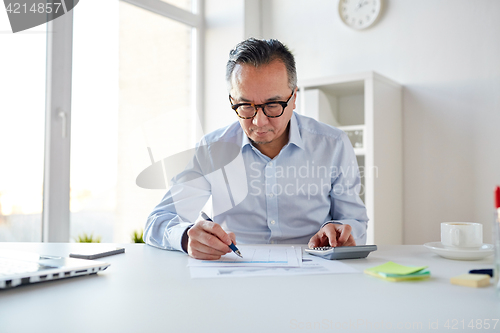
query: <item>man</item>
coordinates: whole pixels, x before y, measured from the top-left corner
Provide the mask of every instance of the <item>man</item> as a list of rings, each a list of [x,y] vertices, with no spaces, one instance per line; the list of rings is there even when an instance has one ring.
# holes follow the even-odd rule
[[[260,40],[251,38],[240,43],[231,51],[226,72],[231,107],[238,117],[238,122],[206,135],[200,143],[188,167],[172,180],[174,184],[148,218],[144,238],[147,244],[161,248],[184,251],[196,259],[217,259],[231,251],[228,245],[237,240],[243,243],[308,243],[309,247],[324,246],[352,246],[366,243],[367,216],[365,206],[359,197],[360,179],[354,151],[344,132],[295,113],[297,90],[297,78],[294,58],[286,46],[276,40]],[[214,213],[213,222],[199,218],[200,211],[211,196]]]

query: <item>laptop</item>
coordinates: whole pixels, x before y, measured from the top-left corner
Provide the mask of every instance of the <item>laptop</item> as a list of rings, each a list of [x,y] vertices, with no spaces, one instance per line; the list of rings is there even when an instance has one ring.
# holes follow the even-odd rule
[[[105,270],[110,264],[98,261],[72,258],[66,258],[54,256],[42,255],[37,253],[0,249],[0,289],[8,289],[23,285],[61,279],[92,274]]]

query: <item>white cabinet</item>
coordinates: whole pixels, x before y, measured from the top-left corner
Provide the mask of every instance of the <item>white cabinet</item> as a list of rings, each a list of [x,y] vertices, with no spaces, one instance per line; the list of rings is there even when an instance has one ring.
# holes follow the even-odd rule
[[[341,129],[347,133],[353,144],[361,174],[362,186],[361,198],[365,203],[369,218],[367,244],[402,244],[402,205],[403,186],[402,165],[402,87],[397,83],[375,72],[366,72],[346,75],[340,75],[299,81],[298,112],[303,115],[308,116]]]

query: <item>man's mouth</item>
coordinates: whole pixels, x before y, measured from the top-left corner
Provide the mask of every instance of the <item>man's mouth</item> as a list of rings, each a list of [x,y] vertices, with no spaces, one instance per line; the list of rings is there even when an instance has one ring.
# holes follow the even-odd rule
[[[252,132],[260,136],[264,135],[270,132],[273,132],[270,130],[269,130],[256,129],[252,130]]]

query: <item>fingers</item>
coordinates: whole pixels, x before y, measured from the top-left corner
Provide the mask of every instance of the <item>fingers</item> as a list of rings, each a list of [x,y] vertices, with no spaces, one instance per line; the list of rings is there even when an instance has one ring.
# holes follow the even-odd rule
[[[219,259],[221,255],[222,255],[232,252],[228,245],[231,244],[232,238],[216,223],[208,221],[198,221],[194,226],[189,229],[187,233],[189,237],[188,246],[188,254],[193,257],[199,259]]]
[[[331,224],[327,224],[321,229],[324,233],[327,238],[327,244],[322,246],[327,246],[336,247],[337,245],[337,228],[335,228],[339,225]]]
[[[210,260],[216,260],[221,258],[221,256],[227,253],[209,247],[192,239],[190,239],[188,243],[188,254],[192,257],[197,259]]]
[[[230,238],[234,245],[237,245],[236,238],[235,239],[235,234],[233,232],[229,232],[226,234],[228,234]]]
[[[206,232],[211,234],[217,237],[221,242],[225,243],[228,247],[231,243],[231,239],[229,235],[225,232],[219,224],[213,222],[207,221],[202,221],[201,225]]]
[[[223,230],[221,226],[213,222],[207,221],[200,221],[195,224],[188,232],[188,237],[193,238],[201,243],[213,248],[218,249],[223,252],[226,247],[231,244],[231,239],[229,235]]]
[[[329,245],[328,241],[328,237],[325,233],[325,230],[322,229],[314,235],[310,240],[308,244],[309,248],[320,247]]]
[[[353,236],[352,238],[352,234],[345,243],[340,246],[356,246],[356,241],[355,243]]]
[[[317,232],[310,240],[308,244],[308,247],[311,248],[318,247],[319,241],[319,237]]]
[[[337,234],[340,230],[340,235],[338,238],[338,242],[339,246],[347,246],[343,243],[346,243],[348,240],[351,235],[352,228],[350,225],[346,224],[342,225],[335,225],[335,229],[337,230]]]
[[[351,234],[352,228],[350,225],[346,224],[342,225],[334,224],[326,224],[314,237],[318,236],[324,239],[321,245],[315,245],[318,246],[329,246],[333,247],[344,246],[355,246],[356,244]]]

